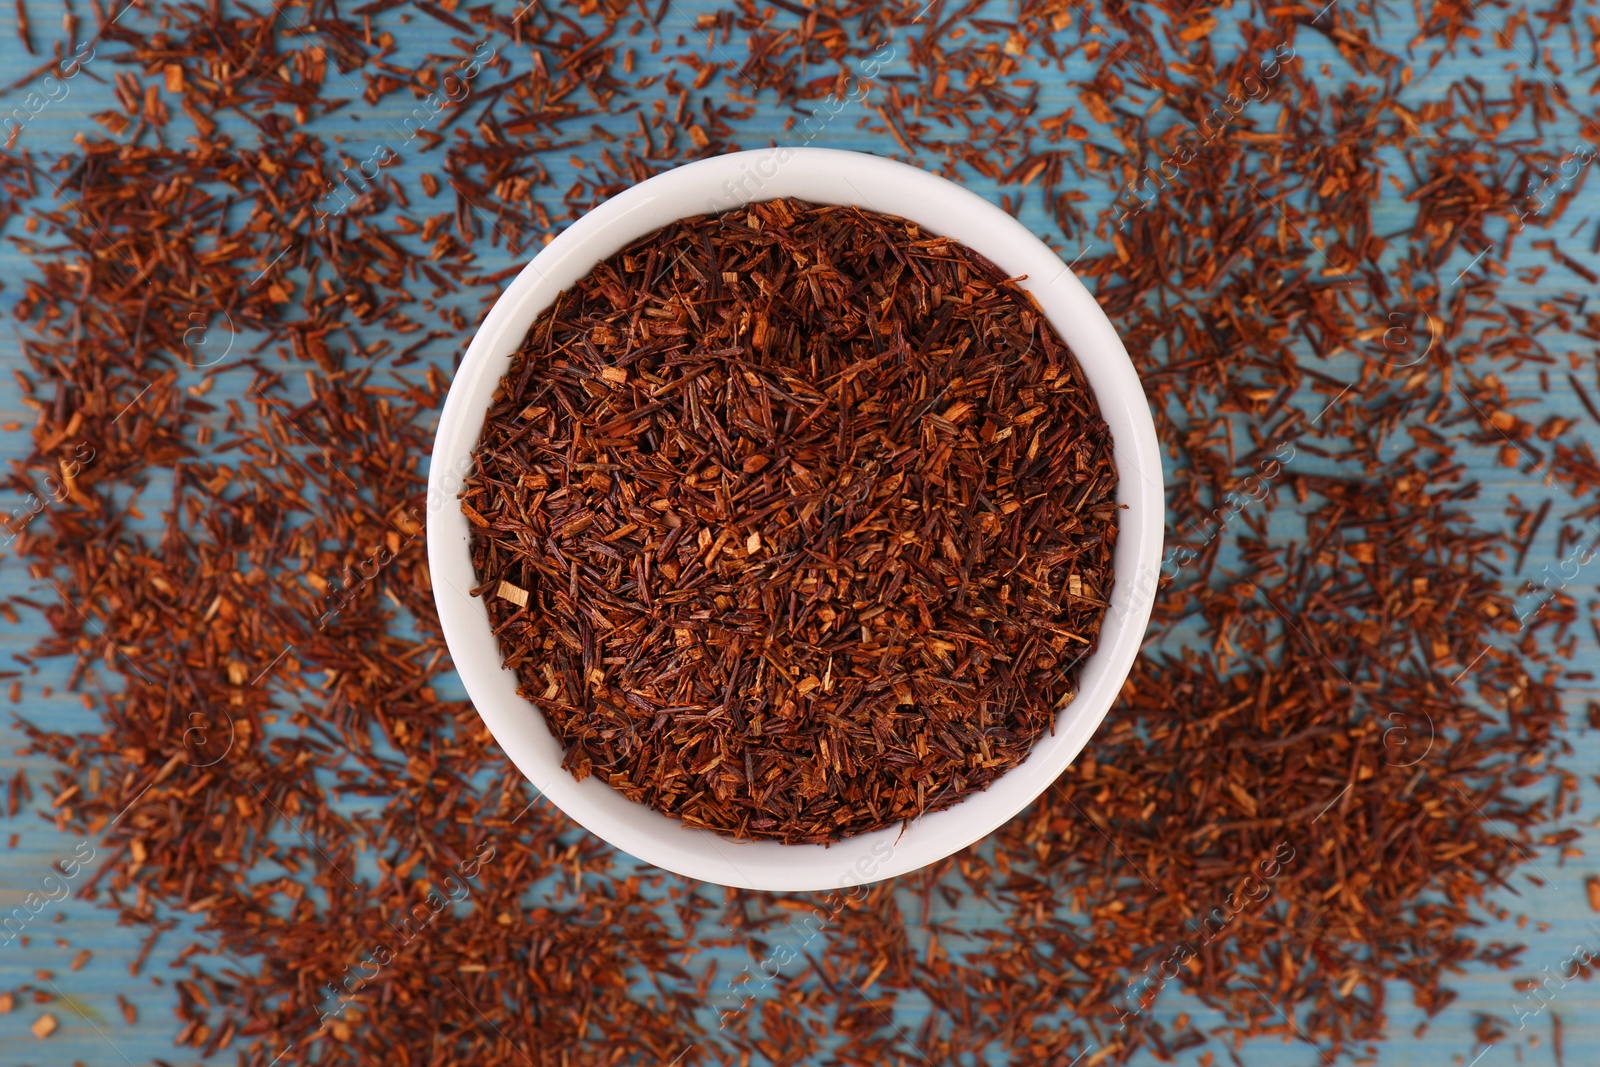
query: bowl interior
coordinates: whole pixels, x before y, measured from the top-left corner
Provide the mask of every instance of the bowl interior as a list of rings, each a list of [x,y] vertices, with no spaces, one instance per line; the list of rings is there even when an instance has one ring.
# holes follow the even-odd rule
[[[442,412],[429,475],[427,543],[435,596],[448,647],[474,705],[500,745],[527,778],[564,813],[620,850],[682,875],[728,886],[789,891],[838,888],[907,873],[952,853],[992,832],[1046,789],[1079,753],[1103,719],[1138,653],[1159,573],[1163,516],[1161,456],[1146,398],[1126,351],[1099,305],[1061,260],[1022,225],[986,200],[942,178],[880,157],[826,149],[780,147],[714,157],[658,175],[600,205],[554,239],[515,279],[491,310],[467,350]],[[1084,371],[1114,438],[1120,512],[1113,587],[1097,651],[1082,664],[1077,695],[1061,709],[1054,732],[1039,739],[1028,758],[987,789],[915,821],[825,846],[733,841],[689,827],[621,795],[594,777],[579,783],[561,767],[562,748],[536,707],[518,694],[516,673],[504,668],[484,603],[466,592],[477,584],[469,554],[469,527],[456,502],[494,390],[537,315],[601,261],[635,240],[677,219],[782,196],[819,203],[848,204],[910,219],[932,233],[956,239],[991,260],[1032,294]]]

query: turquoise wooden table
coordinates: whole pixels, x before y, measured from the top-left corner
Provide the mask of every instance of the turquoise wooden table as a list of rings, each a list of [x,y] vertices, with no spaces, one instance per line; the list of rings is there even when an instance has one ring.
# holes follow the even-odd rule
[[[58,862],[90,878],[103,857],[95,841],[57,831],[46,791],[38,788],[20,813],[0,823],[0,916],[43,896],[50,901],[0,946],[0,991],[27,986],[53,991],[54,1002],[42,1006],[26,996],[0,1002],[0,1067],[190,1063],[193,1057],[176,1048],[172,959],[194,934],[194,917],[184,917],[145,958],[144,931],[117,925],[115,913],[75,898],[56,899]],[[1584,681],[1567,690],[1572,754],[1565,764],[1584,774],[1583,806],[1561,822],[1582,832],[1564,851],[1545,849],[1531,858],[1542,887],[1520,878],[1483,913],[1484,937],[1527,944],[1521,963],[1511,971],[1471,968],[1453,979],[1460,997],[1428,1025],[1404,988],[1390,990],[1391,1033],[1374,1058],[1383,1065],[1495,1067],[1553,1063],[1552,1017],[1561,1016],[1567,1064],[1600,1064],[1600,988],[1580,980],[1553,985],[1549,1005],[1516,1028],[1513,980],[1571,971],[1576,952],[1600,953],[1600,917],[1586,899],[1585,878],[1600,871],[1600,791],[1589,774],[1600,769],[1600,741],[1581,713],[1600,688]],[[0,94],[0,122],[18,128],[12,149],[44,159],[73,151],[76,136],[114,136],[90,117],[116,104],[109,69],[96,62],[43,97],[26,88]],[[869,97],[842,99],[794,125],[795,111],[760,98],[736,127],[737,140],[746,149],[778,141],[869,151],[936,168],[943,162],[908,155]],[[63,661],[18,662],[45,632],[38,617],[0,622],[0,691],[19,683],[13,714],[63,730],[97,731],[100,719],[67,690]],[[1512,77],[1540,69],[1512,30],[1511,35],[1484,34],[1407,87],[1402,99],[1413,114],[1452,81],[1470,74],[1490,96],[1505,92]],[[392,141],[410,145],[418,113],[389,98],[375,108],[354,107],[321,124],[320,133],[342,138],[344,151],[369,160]],[[1020,175],[1003,182],[966,170],[970,187],[1012,210],[1071,260],[1105,253],[1091,238],[1067,238]],[[1535,505],[1550,491],[1498,463],[1497,447],[1487,445],[1469,458],[1485,490],[1469,507],[1484,528],[1503,527],[1508,494]],[[0,306],[10,311],[34,267],[17,245],[23,217],[11,214],[0,231]],[[0,460],[25,456],[32,417],[8,385],[0,395]],[[1503,286],[1530,307],[1574,285],[1573,276],[1520,274],[1521,260],[1511,260]],[[8,82],[41,61],[22,50],[11,5],[0,14],[0,80]],[[0,593],[51,602],[55,593],[0,547]],[[48,782],[52,768],[42,757],[15,755],[26,740],[12,723],[0,748],[0,777],[23,769],[34,784]],[[554,165],[550,190],[566,189],[608,148],[599,136],[576,139],[567,161]],[[1035,71],[1039,116],[1055,116],[1080,103],[1070,77]],[[1257,1041],[1239,1051],[1249,1065],[1315,1064],[1318,1056],[1304,1045]],[[659,35],[670,44],[718,7],[700,0],[683,0],[664,6]],[[1575,125],[1536,124],[1526,115],[1500,135],[1530,137],[1564,148],[1585,143]],[[24,0],[33,38],[43,52],[59,35],[61,11],[54,0]],[[1311,72],[1342,61],[1333,40],[1308,31],[1296,44],[1299,59]],[[386,25],[406,53],[432,48],[439,24],[421,19]],[[1171,990],[1151,1009],[1167,1019],[1186,1011],[1204,1027],[1212,1012]],[[517,267],[528,255],[484,242],[477,248],[484,273]],[[444,337],[425,344],[418,356],[448,373],[464,342]],[[431,158],[408,149],[389,171],[405,188],[415,187]],[[915,1034],[929,1006],[912,994],[898,998],[894,1026]],[[1487,1046],[1474,1035],[1475,1015],[1495,1014],[1513,1024],[1507,1036]],[[1383,15],[1382,40],[1405,41],[1416,31],[1411,11]],[[1530,550],[1528,572],[1559,562],[1552,525]],[[1585,625],[1574,670],[1600,671],[1600,649]],[[1396,232],[1408,225],[1417,203],[1394,196],[1384,204]],[[1588,608],[1600,571],[1581,568],[1570,591]],[[18,336],[8,329],[0,339],[0,361],[23,368]],[[943,918],[960,928],[992,919],[976,903]],[[1100,183],[1084,183],[1085,212],[1107,208],[1110,194]],[[1238,41],[1230,10],[1221,7],[1213,33],[1219,44]],[[903,67],[905,53],[887,48],[874,64],[886,80]],[[1537,396],[1536,369],[1510,376],[1513,394]],[[595,114],[597,127],[627,132],[633,116]],[[972,21],[1015,19],[1014,7],[995,2]],[[715,48],[742,60],[749,42],[736,32]],[[29,1031],[47,1009],[61,1029],[44,1040]],[[1583,419],[1575,400],[1553,395],[1547,410]],[[1463,274],[1500,253],[1487,249],[1460,255]],[[1484,26],[1504,27],[1511,13],[1496,8],[1480,12]],[[503,49],[519,70],[533,62],[524,46]],[[135,9],[124,16],[149,32],[155,17]],[[1600,206],[1590,195],[1569,216],[1574,222]],[[482,314],[474,293],[461,304],[469,322]],[[805,8],[782,4],[777,19],[798,19]],[[28,506],[13,494],[0,502],[8,513]],[[1593,343],[1574,335],[1571,350],[1589,354]],[[282,5],[286,35],[299,4]],[[640,46],[641,71],[661,61]],[[801,984],[815,977],[800,969],[782,980]],[[1197,1048],[1177,1058],[1195,1064],[1209,1050]],[[1579,430],[1600,447],[1600,426]],[[225,342],[245,347],[251,338],[240,335]]]

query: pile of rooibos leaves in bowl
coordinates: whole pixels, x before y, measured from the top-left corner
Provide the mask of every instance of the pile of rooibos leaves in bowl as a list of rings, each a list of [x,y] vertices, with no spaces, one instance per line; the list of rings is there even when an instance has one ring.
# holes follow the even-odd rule
[[[674,223],[605,260],[537,319],[490,406],[462,506],[471,525],[473,562],[505,662],[565,747],[565,766],[580,779],[596,773],[621,793],[691,825],[742,838],[824,843],[947,807],[1019,764],[1073,694],[1079,663],[1094,650],[1111,583],[1116,526],[1112,440],[1079,366],[1027,295],[982,256],[903,220],[853,208],[777,200]]]

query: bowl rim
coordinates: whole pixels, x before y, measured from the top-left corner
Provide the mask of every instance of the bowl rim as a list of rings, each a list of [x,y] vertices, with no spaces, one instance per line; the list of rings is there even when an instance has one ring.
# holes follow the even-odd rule
[[[1108,712],[1140,651],[1159,575],[1165,517],[1162,458],[1145,392],[1125,348],[1107,316],[1068,265],[1020,222],[979,195],[945,178],[895,160],[860,152],[782,145],[698,160],[648,178],[598,205],[550,240],[501,293],[476,331],[453,377],[438,423],[428,474],[426,529],[430,579],[448,651],[479,717],[523,776],[565,815],[626,854],[681,875],[735,888],[792,892],[857,886],[912,871],[944,858],[993,832],[1045,792],[1083,749]],[[1027,758],[985,789],[913,821],[825,845],[735,841],[682,823],[620,794],[594,775],[580,783],[561,766],[562,749],[536,705],[516,693],[516,673],[503,667],[484,603],[466,592],[477,584],[470,557],[468,521],[456,505],[490,398],[533,319],[600,261],[669,221],[780,197],[857,206],[910,220],[928,232],[957,239],[991,260],[1030,293],[1082,368],[1113,436],[1121,510],[1113,562],[1114,582],[1097,649],[1080,667],[1078,691],[1059,708],[1054,729],[1039,739]]]

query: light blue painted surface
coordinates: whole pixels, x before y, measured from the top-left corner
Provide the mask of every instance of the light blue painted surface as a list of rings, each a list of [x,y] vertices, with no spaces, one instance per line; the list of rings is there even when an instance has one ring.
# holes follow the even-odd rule
[[[47,1042],[36,1042],[26,1030],[41,1009],[26,1002],[0,1020],[0,1065],[190,1063],[192,1058],[174,1049],[171,987],[152,983],[182,976],[165,965],[188,936],[182,928],[166,935],[139,979],[129,974],[143,931],[115,925],[115,914],[74,900],[45,910],[27,930],[30,944],[0,949],[0,990],[34,981],[39,970],[84,1010],[82,1017],[60,1003],[50,1006],[63,1028]],[[1402,987],[1391,989],[1392,1037],[1377,1053],[1377,1062],[1398,1067],[1475,1062],[1483,1067],[1551,1063],[1547,1012],[1531,1029],[1489,1049],[1475,1047],[1471,1027],[1474,1010],[1506,1015],[1511,978],[1559,966],[1578,942],[1600,950],[1600,928],[1585,901],[1582,879],[1600,864],[1587,856],[1563,863],[1541,854],[1537,864],[1548,876],[1544,889],[1515,880],[1521,895],[1498,894],[1512,918],[1501,924],[1486,915],[1485,938],[1526,941],[1525,965],[1511,972],[1469,971],[1453,982],[1462,996],[1418,1038],[1411,1031],[1422,1019]],[[42,887],[54,861],[70,858],[79,842],[26,812],[10,824],[0,821],[0,847],[12,832],[20,836],[15,848],[0,848],[0,912]],[[87,116],[111,104],[107,85],[77,77],[69,94],[40,110],[23,131],[19,145],[41,155],[68,151],[77,132],[103,133]],[[1520,49],[1484,40],[1476,56],[1465,45],[1446,69],[1416,81],[1401,96],[1414,109],[1453,76],[1470,71],[1492,96],[1526,60]],[[21,714],[59,729],[96,730],[99,720],[62,689],[62,665],[50,662],[26,679]],[[1600,989],[1576,982],[1562,991],[1552,1007],[1566,1020],[1567,1064],[1600,1064]],[[394,97],[371,111],[359,107],[316,128],[344,136],[344,151],[360,159],[399,139],[405,109]],[[905,157],[874,116],[852,101],[815,127],[809,143]],[[1507,491],[1537,500],[1541,492],[1494,463],[1493,448],[1471,459],[1486,491],[1472,507],[1483,526],[1500,526]],[[1589,685],[1569,693],[1575,754],[1566,764],[1583,773],[1600,769],[1600,740],[1580,725],[1583,704],[1600,693]],[[787,112],[764,99],[736,135],[742,148],[797,138],[782,128]],[[1534,285],[1519,281],[1514,270],[1501,289],[1506,298],[1531,307],[1547,296],[1584,283],[1554,270]],[[1046,217],[1035,188],[1024,191],[1020,216],[1071,259],[1085,247],[1064,237]],[[10,241],[0,246],[0,305],[9,311],[31,266]],[[1256,1042],[1242,1054],[1251,1066],[1315,1064],[1317,1056],[1305,1047]],[[390,26],[409,56],[441,47],[439,27],[426,18]],[[25,765],[36,787],[35,810],[48,807],[49,766],[9,754],[23,739],[14,731],[0,755],[0,770]],[[0,68],[9,76],[38,62],[20,52],[8,5],[0,14]],[[1053,115],[1078,102],[1064,76],[1041,71],[1039,115]],[[30,581],[14,557],[0,554],[0,593],[28,591],[43,601],[54,591]],[[19,627],[0,622],[0,658],[27,649],[40,632],[38,620],[25,618]],[[686,2],[671,6],[663,30],[670,46],[678,32],[694,38],[693,19],[712,5]],[[942,914],[936,898],[934,918],[972,929],[995,924],[996,914],[968,898],[963,910]],[[1583,809],[1568,821],[1587,830],[1579,846],[1591,853],[1600,843],[1591,826],[1600,792],[1586,777]],[[390,170],[416,196],[418,173],[437,166],[437,156],[411,152]],[[30,0],[34,39],[47,47],[58,24],[56,8]],[[1311,71],[1336,58],[1325,40],[1307,31],[1296,45]],[[916,1032],[927,1006],[919,996],[901,995],[895,1022],[907,1034]],[[486,274],[525,259],[482,241],[475,247]],[[1153,1010],[1168,1019],[1183,1009],[1204,1023],[1209,1014],[1177,995],[1166,995]],[[0,388],[0,421],[31,422],[8,385]],[[1554,558],[1554,520],[1529,556],[1528,573]],[[432,343],[422,355],[447,370],[464,341]],[[579,173],[563,160],[549,159],[554,199]],[[1600,655],[1590,634],[1580,627],[1583,653],[1572,668],[1600,670]],[[27,453],[25,429],[0,435],[0,459]],[[1410,208],[1389,194],[1382,207],[1396,231],[1409,219]],[[1576,145],[1576,131],[1556,125],[1543,134],[1556,151]],[[1538,395],[1535,371],[1508,376],[1514,395]],[[968,174],[972,187],[993,199],[1019,191]],[[139,1023],[125,1025],[113,999],[120,993],[139,1006]],[[1086,184],[1088,214],[1110,203],[1109,190]],[[10,331],[0,339],[0,358],[9,366],[22,363]],[[594,140],[571,149],[578,159],[595,159],[606,145]],[[1221,11],[1217,41],[1233,41],[1229,12]],[[69,962],[81,948],[94,954],[83,970],[70,971]],[[1385,41],[1404,41],[1410,30],[1400,23],[1386,28]],[[737,34],[719,55],[742,58],[743,41]],[[1550,408],[1581,419],[1582,411],[1568,398]],[[148,32],[152,21],[135,12],[127,17]],[[1594,576],[1584,573],[1577,587],[1592,593]],[[1354,356],[1328,373],[1356,371]],[[506,50],[526,70],[527,50]],[[1593,345],[1574,338],[1573,350],[1588,353]],[[13,219],[3,236],[15,238],[21,226]],[[1012,16],[1006,5],[996,4],[995,18]],[[630,129],[632,116],[622,116],[614,128]],[[652,61],[641,46],[641,72]],[[922,931],[911,930],[912,944],[921,945]],[[1568,222],[1589,213],[1579,204]],[[1516,125],[1504,137],[1532,131]],[[1179,1059],[1195,1063],[1197,1050]]]

